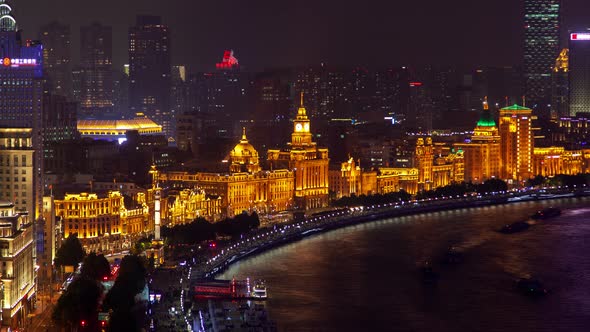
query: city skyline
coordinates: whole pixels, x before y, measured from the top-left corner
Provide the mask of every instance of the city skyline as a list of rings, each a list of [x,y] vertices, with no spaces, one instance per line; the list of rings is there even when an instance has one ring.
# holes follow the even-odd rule
[[[172,39],[172,63],[187,64],[191,72],[212,70],[225,49],[234,49],[245,70],[255,71],[270,67],[290,66],[324,62],[335,64],[366,65],[372,66],[434,63],[472,67],[482,65],[517,65],[521,64],[523,0],[516,2],[509,0],[492,1],[485,6],[461,0],[453,6],[436,2],[424,6],[410,3],[392,3],[378,0],[363,8],[325,0],[321,4],[303,1],[292,4],[275,4],[265,0],[254,3],[232,3],[231,9],[222,9],[214,3],[184,4],[173,2],[166,7],[155,1],[127,1],[124,5],[108,0],[97,3],[83,3],[70,0],[61,0],[40,4],[30,0],[19,1],[15,14],[26,38],[35,38],[40,26],[54,20],[71,25],[73,50],[78,50],[79,27],[96,21],[113,27],[114,68],[121,68],[127,61],[127,30],[134,24],[136,15],[162,15],[164,24],[170,27]],[[586,11],[582,0],[564,1],[562,15],[565,19],[561,35],[563,40],[568,28],[582,28]],[[78,62],[79,55],[73,51],[74,64]],[[501,48],[514,51],[486,52]],[[116,12],[109,9],[115,6],[120,7]],[[435,31],[439,36],[431,36]]]

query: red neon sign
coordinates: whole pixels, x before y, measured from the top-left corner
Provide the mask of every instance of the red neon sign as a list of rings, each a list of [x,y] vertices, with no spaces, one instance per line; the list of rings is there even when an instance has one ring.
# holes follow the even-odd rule
[[[410,87],[417,87],[422,86],[422,83],[420,82],[410,82]]]
[[[236,67],[239,65],[238,60],[238,59],[234,57],[234,53],[233,50],[226,50],[223,55],[222,62],[216,64],[216,68],[221,69],[228,69]]]

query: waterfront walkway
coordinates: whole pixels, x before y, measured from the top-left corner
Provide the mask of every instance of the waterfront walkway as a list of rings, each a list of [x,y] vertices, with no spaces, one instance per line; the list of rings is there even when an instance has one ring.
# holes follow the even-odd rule
[[[193,272],[193,278],[210,278],[223,271],[230,265],[244,258],[283,244],[298,240],[309,235],[358,223],[393,217],[438,211],[485,206],[518,202],[590,195],[590,189],[577,190],[568,188],[548,188],[529,190],[519,190],[481,195],[470,195],[410,201],[368,206],[360,206],[338,209],[318,215],[309,217],[304,220],[282,225],[276,225],[271,229],[262,229],[249,234],[241,240],[219,248],[219,253],[207,260],[206,264],[198,264]]]

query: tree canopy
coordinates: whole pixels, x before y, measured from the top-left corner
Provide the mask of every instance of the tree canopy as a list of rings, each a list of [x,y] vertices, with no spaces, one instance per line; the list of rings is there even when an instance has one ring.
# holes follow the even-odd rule
[[[82,265],[81,275],[88,278],[93,280],[100,281],[106,278],[110,277],[111,272],[109,263],[103,254],[97,255],[93,252],[86,256]]]
[[[71,234],[62,244],[58,250],[56,254],[55,263],[58,266],[72,266],[76,267],[83,260],[85,256],[85,252],[76,234]]]
[[[65,292],[61,295],[52,313],[52,318],[55,323],[61,326],[78,326],[84,320],[88,327],[97,326],[99,300],[103,291],[102,286],[94,280],[83,277],[75,279],[69,286]]]

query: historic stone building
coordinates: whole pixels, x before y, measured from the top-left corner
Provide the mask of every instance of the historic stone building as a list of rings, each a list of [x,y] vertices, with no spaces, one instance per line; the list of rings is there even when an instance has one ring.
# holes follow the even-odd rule
[[[295,208],[304,209],[310,209],[324,207],[328,205],[329,201],[329,161],[327,148],[319,148],[316,143],[312,141],[312,134],[310,130],[310,121],[306,114],[306,110],[303,103],[303,93],[301,96],[301,104],[294,122],[294,129],[291,135],[291,141],[284,149],[278,150],[268,150],[268,161],[273,169],[287,169],[294,172],[295,176],[294,197]]]
[[[244,211],[250,212],[269,213],[293,209],[294,172],[288,169],[262,170],[259,163],[259,154],[249,142],[244,131],[240,142],[233,148],[224,162],[228,164],[228,173],[186,172],[165,172],[160,175],[160,180],[169,184],[176,189],[194,189],[202,191],[211,197],[218,196],[221,201],[213,206],[207,207],[209,215],[202,215],[211,220],[217,220],[225,216],[231,217]],[[178,215],[178,205],[171,213]],[[197,213],[191,210],[190,214]],[[196,204],[192,207],[197,208]]]
[[[66,194],[63,200],[55,200],[55,206],[56,216],[60,217],[62,221],[64,239],[75,233],[87,251],[105,252],[111,250],[120,249],[125,241],[123,236],[140,236],[153,230],[149,222],[149,209],[145,201],[145,195],[139,194],[135,201],[127,199],[127,205],[124,196],[117,191],[109,191],[104,198],[95,193]]]
[[[462,150],[464,154],[465,164],[465,181],[479,183],[491,178],[501,178],[502,165],[501,152],[501,139],[498,129],[488,106],[486,98],[480,120],[478,121],[470,142],[464,143],[457,143],[453,146],[458,150]]]

